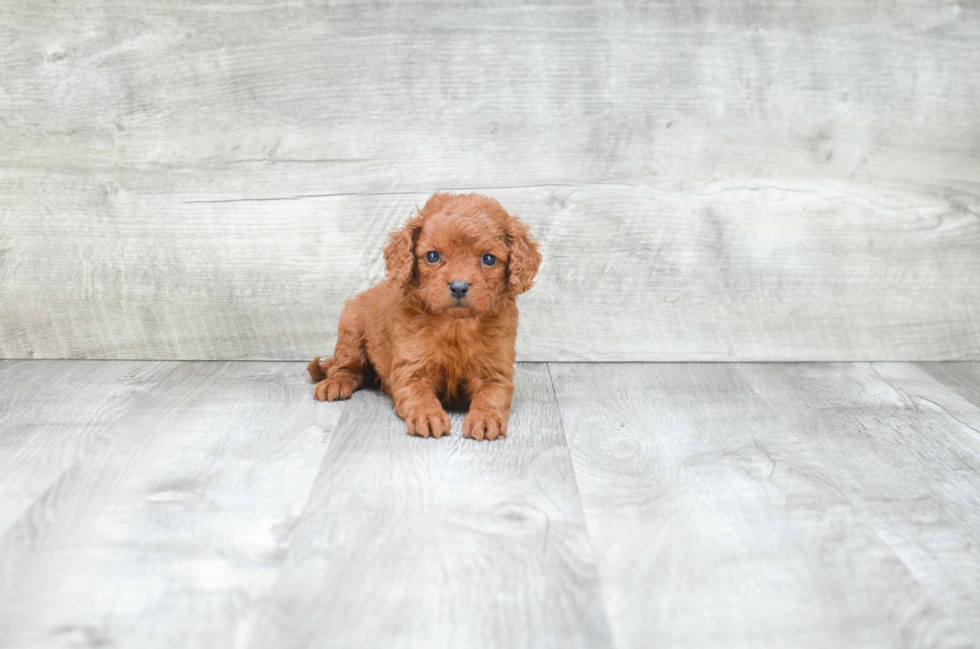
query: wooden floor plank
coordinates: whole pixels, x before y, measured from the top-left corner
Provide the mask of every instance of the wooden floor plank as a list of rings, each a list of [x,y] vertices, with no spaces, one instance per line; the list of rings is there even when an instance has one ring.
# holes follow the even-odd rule
[[[832,479],[836,488],[847,494],[861,518],[892,549],[937,605],[967,635],[971,647],[980,644],[980,522],[980,437],[954,413],[977,421],[980,413],[909,364],[850,363],[821,365],[738,365],[738,370],[787,425],[805,435],[823,474]]]
[[[177,366],[177,362],[5,361],[0,361],[0,534],[7,530],[69,467],[105,443],[113,423],[119,419],[169,372]]]
[[[286,539],[305,503],[343,405],[315,402],[301,363],[183,363],[113,426],[107,445],[70,468],[0,540],[0,646],[17,647],[81,644],[144,647],[220,647],[246,641],[252,603],[276,577],[287,550]]]
[[[454,436],[437,441],[408,437],[387,396],[366,390],[347,403],[316,403],[301,364],[0,361],[0,522],[10,520],[0,532],[0,647],[107,645],[151,647],[467,646],[764,647],[972,647],[980,643],[980,412],[974,363],[704,364],[520,365],[509,439],[479,444],[460,436],[461,413],[453,414]]]
[[[949,435],[956,439],[959,447],[969,449],[980,458],[980,370],[980,363],[944,363],[945,367],[929,364],[895,363],[873,363],[872,366],[880,377],[888,382],[905,397],[915,410],[925,413],[931,411],[946,424]]]
[[[551,365],[554,381],[589,530],[594,543],[613,635],[620,649],[654,646],[701,647],[908,647],[967,646],[972,639],[871,526],[863,499],[872,496],[872,486],[857,475],[879,460],[869,437],[893,424],[866,422],[870,430],[858,443],[829,408],[823,427],[807,426],[817,418],[805,404],[808,386],[796,374],[823,376],[838,371],[821,366],[762,365],[759,372],[778,375],[786,409],[771,407],[733,365],[666,364],[626,365]],[[849,406],[869,415],[890,416],[865,394]],[[884,489],[907,478],[892,472],[874,486]],[[861,451],[841,460],[854,447]]]
[[[980,407],[980,362],[962,362],[958,363],[940,362],[917,363],[917,366],[941,383],[975,405]]]
[[[980,573],[980,481],[980,409],[918,366],[907,363],[874,363],[871,367],[875,373],[893,392],[891,397],[897,403],[891,428],[903,433],[909,428],[915,431],[906,440],[897,438],[921,459],[914,471],[896,470],[896,474],[911,482],[911,488],[903,484],[894,510],[888,509],[876,499],[870,505],[881,535],[889,542],[923,585],[970,629],[976,642],[980,644]],[[961,374],[957,367],[965,363],[949,363],[949,376],[969,379],[969,371]],[[864,369],[861,364],[852,369]]]
[[[460,437],[461,414],[453,414],[453,435],[446,440],[408,437],[387,396],[366,390],[355,394],[340,425],[304,516],[290,541],[291,553],[257,628],[252,647],[608,647],[608,628],[599,595],[595,567],[547,367],[520,364],[515,399],[507,441],[480,443]]]

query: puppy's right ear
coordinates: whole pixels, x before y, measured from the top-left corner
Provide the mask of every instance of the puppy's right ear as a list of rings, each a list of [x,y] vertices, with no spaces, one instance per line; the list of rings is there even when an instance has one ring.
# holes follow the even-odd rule
[[[408,220],[402,229],[394,231],[390,234],[388,243],[384,250],[385,268],[386,276],[400,287],[405,286],[411,279],[415,271],[416,262],[415,253],[415,246],[422,227],[423,219],[420,212]]]

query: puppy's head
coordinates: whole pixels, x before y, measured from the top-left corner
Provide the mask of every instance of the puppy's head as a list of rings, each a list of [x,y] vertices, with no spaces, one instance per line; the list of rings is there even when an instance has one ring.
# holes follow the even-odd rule
[[[522,294],[531,287],[541,261],[541,254],[526,225],[507,213],[496,200],[477,194],[456,195],[436,193],[402,229],[392,233],[384,252],[387,276],[405,290],[413,291],[428,310],[438,314],[462,318],[494,312],[507,296]]]

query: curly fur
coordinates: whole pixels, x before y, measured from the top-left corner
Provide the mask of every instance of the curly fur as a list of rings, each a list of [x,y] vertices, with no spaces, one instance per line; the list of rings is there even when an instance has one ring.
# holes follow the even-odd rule
[[[456,195],[437,192],[401,229],[391,233],[384,254],[387,280],[347,301],[340,319],[334,357],[322,361],[317,357],[308,366],[309,375],[317,383],[314,393],[318,400],[346,399],[374,373],[384,391],[389,392],[411,435],[442,437],[450,432],[450,421],[441,404],[452,401],[469,401],[470,407],[462,428],[465,435],[478,440],[505,437],[513,392],[514,348],[518,318],[516,297],[532,287],[542,256],[527,226],[509,214],[494,199],[477,194]],[[449,281],[466,281],[471,287],[464,299],[453,298],[448,288]],[[438,251],[441,260],[431,264],[425,259],[427,251]],[[487,252],[498,260],[490,267],[480,261]]]

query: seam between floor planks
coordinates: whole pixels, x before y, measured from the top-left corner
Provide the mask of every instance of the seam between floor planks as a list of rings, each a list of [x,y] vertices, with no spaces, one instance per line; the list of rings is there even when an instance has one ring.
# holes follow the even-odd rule
[[[252,533],[271,520],[288,535],[290,507],[303,509],[331,438],[342,404],[319,404],[312,399],[311,387],[300,363],[180,363],[137,407],[115,423],[107,448],[65,474],[0,540],[5,559],[0,580],[0,644],[35,645],[48,633],[55,633],[60,641],[87,638],[136,642],[181,633],[181,624],[192,626],[182,638],[206,646],[217,643],[214,632],[235,635],[248,616],[217,614],[214,627],[208,626],[209,600],[235,612],[237,592],[253,598],[282,567],[282,545],[275,527],[257,537]],[[36,598],[48,589],[68,593],[88,587],[89,597],[62,599],[61,608],[42,607]],[[218,580],[232,579],[217,600],[194,586],[211,571]],[[185,584],[183,594],[152,591],[170,582]],[[105,629],[86,621],[101,609],[95,619],[113,620],[113,629]],[[175,624],[165,624],[180,609],[188,613]],[[34,623],[14,614],[15,609],[34,614]],[[153,614],[133,617],[141,602]],[[150,576],[160,569],[171,577],[161,582]],[[201,561],[208,570],[199,574],[190,569]],[[124,591],[132,602],[119,602],[116,594]],[[215,524],[219,535],[211,539]]]
[[[690,402],[690,407],[696,409],[691,412],[697,414],[697,408],[705,408],[720,407],[722,414],[727,406],[727,392],[716,388],[726,388],[729,384],[717,377],[730,375],[732,370],[743,379],[745,386],[749,386],[759,399],[755,399],[742,387],[735,395],[753,402],[766,404],[765,410],[752,411],[759,417],[746,419],[751,425],[746,440],[754,440],[757,446],[761,441],[764,452],[745,456],[737,446],[729,449],[724,445],[736,440],[724,436],[715,438],[721,449],[732,453],[730,461],[740,463],[747,471],[747,475],[719,473],[718,476],[727,480],[737,480],[731,483],[743,491],[735,491],[744,509],[738,510],[747,515],[755,513],[768,511],[777,504],[788,495],[804,496],[813,490],[813,485],[807,481],[800,482],[799,474],[794,475],[791,470],[799,471],[808,467],[806,453],[810,453],[813,458],[828,462],[827,466],[832,466],[834,462],[843,462],[838,469],[849,471],[865,465],[858,461],[864,456],[872,461],[903,462],[909,453],[920,453],[924,464],[917,470],[925,479],[934,481],[922,483],[928,487],[931,483],[938,489],[945,483],[936,481],[941,478],[951,485],[970,486],[970,475],[960,475],[955,471],[946,471],[945,467],[957,468],[957,462],[966,462],[965,468],[974,467],[980,462],[980,441],[975,436],[977,422],[980,422],[980,408],[961,393],[933,376],[941,370],[948,370],[964,386],[968,386],[975,364],[929,364],[922,368],[920,364],[900,363],[835,363],[751,364],[738,364],[733,367],[727,364],[633,364],[611,364],[616,371],[607,373],[613,376],[622,371],[630,372],[635,367],[639,377],[650,375],[664,375],[693,382],[699,400]],[[894,477],[883,473],[871,475],[871,478],[885,480],[879,484],[853,472],[849,474],[851,492],[843,492],[848,497],[839,500],[840,512],[831,516],[825,513],[829,521],[845,522],[872,523],[865,529],[869,534],[866,538],[872,539],[867,549],[853,548],[848,551],[858,558],[864,557],[866,564],[875,568],[878,572],[867,573],[872,577],[877,576],[884,579],[883,584],[890,584],[897,587],[908,583],[902,575],[906,574],[915,584],[907,600],[893,598],[868,608],[867,613],[880,616],[869,618],[881,622],[889,618],[879,617],[892,610],[891,606],[896,606],[898,611],[906,611],[913,626],[902,627],[925,635],[917,636],[920,640],[932,639],[940,644],[954,642],[960,632],[961,622],[967,624],[966,628],[976,628],[969,613],[971,603],[977,596],[976,589],[969,589],[969,580],[977,571],[977,567],[967,561],[961,562],[958,570],[954,571],[946,567],[950,559],[961,555],[963,545],[974,533],[973,528],[977,522],[967,509],[962,490],[946,493],[941,491],[932,496],[941,508],[937,512],[936,525],[947,525],[948,536],[938,536],[934,533],[921,537],[909,534],[909,530],[901,526],[916,522],[918,514],[911,510],[906,513],[892,505],[882,504],[868,500],[874,489],[885,488],[897,489],[895,481],[902,474],[896,473]],[[390,399],[384,395],[368,392],[342,405],[337,415],[334,431],[322,451],[317,468],[313,473],[303,500],[299,507],[299,524],[292,528],[287,537],[291,543],[280,553],[278,567],[266,566],[264,583],[269,584],[257,595],[254,605],[246,611],[243,625],[239,625],[236,641],[240,645],[254,640],[250,633],[256,624],[267,624],[262,618],[267,615],[269,606],[274,606],[276,597],[282,598],[283,592],[289,593],[289,580],[282,581],[288,564],[294,574],[293,579],[308,580],[313,573],[293,569],[302,566],[304,550],[301,543],[299,547],[292,546],[293,540],[303,541],[303,529],[304,521],[318,514],[322,516],[344,511],[336,509],[338,505],[337,494],[329,490],[319,491],[319,486],[322,480],[325,487],[335,487],[342,498],[356,497],[357,493],[352,491],[342,482],[332,483],[331,469],[350,470],[349,460],[365,456],[364,451],[381,449],[382,453],[394,453],[394,464],[380,464],[382,470],[379,475],[384,475],[384,470],[409,470],[404,475],[412,476],[412,472],[428,462],[430,467],[447,466],[452,468],[454,462],[473,460],[462,468],[468,471],[481,471],[496,458],[509,457],[518,459],[524,451],[522,444],[541,442],[537,437],[525,437],[514,435],[501,445],[492,445],[487,443],[480,445],[460,439],[452,440],[413,440],[405,434],[402,422],[393,414]],[[586,483],[595,479],[596,474],[590,470],[590,464],[594,469],[596,460],[600,460],[610,451],[618,451],[615,445],[619,429],[611,425],[606,429],[598,430],[596,440],[604,445],[595,448],[596,452],[585,455],[574,452],[582,443],[582,431],[587,430],[580,423],[566,421],[565,409],[571,406],[582,408],[589,405],[588,401],[578,402],[560,398],[552,368],[565,374],[564,380],[568,380],[568,364],[549,363],[545,365],[548,377],[547,390],[554,408],[554,414],[544,414],[549,407],[547,401],[539,401],[543,395],[539,388],[543,387],[540,375],[536,376],[532,367],[520,363],[518,369],[521,375],[530,376],[534,379],[535,391],[528,392],[522,396],[520,391],[528,389],[532,382],[523,378],[518,385],[518,398],[515,402],[515,413],[519,412],[519,404],[526,408],[516,417],[523,422],[526,417],[545,417],[545,427],[552,430],[553,439],[564,442],[564,452],[567,457],[568,474],[566,484],[574,489],[574,495],[569,491],[563,496],[566,503],[577,501],[581,517],[581,528],[584,532],[584,537],[579,537],[567,546],[582,556],[591,556],[594,565],[602,556],[602,552],[607,553],[614,549],[597,541],[597,536],[602,536],[602,532],[609,532],[608,528],[603,530],[583,505],[583,499],[597,495],[594,488],[583,487],[583,475]],[[892,422],[899,430],[888,433],[889,428],[884,423],[880,434],[873,435],[876,444],[887,444],[883,446],[858,446],[848,452],[854,455],[853,459],[848,456],[836,458],[826,450],[814,449],[812,439],[798,434],[792,435],[795,426],[809,430],[814,434],[832,433],[839,428],[844,429],[838,422],[845,422],[853,418],[871,428],[874,421],[863,414],[862,408],[873,408],[867,412],[874,414],[876,408],[885,408],[885,422]],[[33,509],[17,519],[15,526],[20,533],[37,531],[41,536],[20,537],[21,541],[44,543],[43,535],[46,529],[51,523],[44,518],[48,515],[44,501],[55,501],[64,497],[67,486],[62,483],[70,478],[67,473],[89,482],[94,478],[83,476],[75,463],[70,470],[62,473],[57,482],[49,487],[42,498],[38,499],[38,510]],[[630,642],[630,635],[622,636],[617,629],[616,618],[607,595],[610,589],[616,587],[615,580],[605,579],[602,571],[597,571],[593,577],[588,577],[586,581],[592,593],[590,600],[599,605],[602,610],[602,616],[607,622],[608,635],[612,645],[624,649],[637,645]],[[287,373],[281,370],[271,373],[274,384],[282,379],[288,381],[296,401],[289,403],[290,407],[305,408],[314,411],[331,406],[312,402],[312,384],[305,379],[297,379],[290,368]],[[61,640],[67,641],[73,638],[81,638],[79,634],[90,633],[97,640],[102,632],[99,628],[73,625],[69,621],[60,625]],[[807,404],[807,399],[815,399],[814,403],[823,407],[833,406],[839,410],[838,414],[829,411],[819,416],[815,423],[801,416],[806,413],[799,411],[798,406]],[[809,529],[809,534],[816,534],[815,538],[820,540],[821,527],[812,527],[812,521],[789,519],[793,526],[804,526],[784,528],[785,533],[790,534],[787,538],[791,540],[798,537],[800,531]],[[700,430],[704,434],[710,434],[713,426],[720,426],[719,430],[727,431],[731,434],[738,434],[738,430],[723,418],[717,420],[709,418],[691,430]],[[257,364],[232,362],[234,363],[182,363],[165,374],[167,378],[178,372],[178,368],[190,365],[204,366],[214,368],[227,367],[224,371],[234,373],[229,367],[243,367]],[[533,528],[514,527],[512,523],[504,519],[503,526],[496,529],[509,531],[503,538],[512,541],[525,538],[513,535],[534,532]],[[156,450],[170,448],[174,451],[179,451],[184,445],[167,445],[155,437],[143,435],[149,445],[156,444]],[[669,450],[672,444],[684,443],[683,437],[655,438],[663,450]],[[128,456],[133,462],[143,462],[144,468],[154,468],[156,464],[143,461],[148,457],[149,449]],[[603,364],[578,364],[572,368],[578,367],[588,374],[603,374]],[[13,560],[17,555],[10,555],[9,533],[0,538],[0,547],[4,552],[8,561]],[[609,399],[600,399],[596,402],[606,409],[616,406],[616,391],[609,393]],[[596,395],[599,388],[613,389],[593,380],[587,387],[586,395]],[[665,411],[662,406],[659,411],[646,405],[642,411],[659,416],[671,415],[668,401],[668,406]],[[136,402],[141,405],[150,398],[150,394],[159,389],[165,381],[161,379],[149,392]],[[427,507],[431,506],[424,498],[419,500],[427,491],[423,489],[414,496],[416,505]],[[967,515],[957,526],[949,527],[952,516],[959,512]],[[216,395],[226,394],[226,402],[231,411],[237,410],[235,399],[227,400],[227,391],[217,390]],[[422,454],[404,456],[395,451],[400,448],[415,451],[423,448]],[[551,465],[551,478],[560,477],[562,463]],[[263,368],[255,367],[243,375],[269,376],[269,373],[263,374]],[[832,573],[838,583],[847,584],[848,577],[843,573]],[[669,421],[681,426],[678,430],[682,433],[686,430],[683,418],[674,418]],[[459,455],[461,448],[464,454],[472,449],[479,449],[478,453],[468,459]],[[432,465],[430,455],[437,453],[444,465]],[[745,418],[747,414],[736,409],[730,412],[736,422],[739,417]],[[253,384],[253,390],[258,389],[261,394],[266,381],[262,379]],[[918,494],[912,491],[898,491],[896,497],[910,497]],[[141,419],[137,416],[129,416],[136,403],[121,418],[136,421]],[[663,393],[672,399],[680,398],[684,393],[675,391]],[[458,436],[460,415],[454,415],[454,434]],[[473,527],[475,531],[485,534],[493,532],[493,528]],[[123,484],[140,484],[140,481],[131,475]],[[483,515],[491,517],[501,512],[495,509],[487,509]],[[764,500],[759,500],[762,496],[761,492],[754,496],[751,490],[760,487],[765,493]],[[271,363],[288,368],[295,366],[299,369],[299,364],[285,363]],[[773,398],[782,406],[778,412],[769,400]],[[428,484],[430,488],[439,484],[438,480],[433,481],[430,472]],[[918,446],[907,449],[900,445],[910,441]],[[858,590],[856,595],[861,595],[861,588],[869,585],[862,582],[857,582]],[[307,534],[307,541],[317,542],[314,525],[312,538]],[[900,518],[893,520],[888,518],[895,511],[900,512]],[[275,401],[274,394],[262,403],[283,403]],[[868,637],[868,645],[875,644],[872,640],[880,640],[879,636]],[[548,496],[547,488],[551,483],[545,481],[542,494]],[[893,556],[902,566],[889,563],[889,556]],[[525,483],[518,481],[509,482],[513,487],[519,487]],[[798,391],[793,382],[805,379]],[[533,452],[539,455],[552,447],[545,447]],[[741,482],[742,479],[756,479],[757,487],[750,482]],[[627,456],[619,461],[629,463],[635,458]],[[285,591],[276,588],[280,581],[287,587]],[[98,459],[86,456],[89,466]],[[321,520],[317,525],[330,524],[329,518]],[[516,509],[512,512],[527,513],[533,510]],[[579,440],[569,431],[578,429]],[[350,408],[356,405],[360,414],[356,415]],[[533,428],[530,423],[521,424],[529,431]],[[11,565],[4,561],[4,571],[11,569]],[[656,394],[658,390],[654,389],[652,393],[642,391],[637,394]],[[345,452],[344,457],[335,457],[334,453]],[[125,467],[109,467],[117,470],[125,472]],[[857,436],[851,443],[859,443],[862,438]],[[508,467],[503,476],[513,475]],[[760,387],[766,387],[768,393],[759,392]],[[183,475],[187,472],[183,467],[177,475]],[[527,524],[533,523],[534,519],[524,518]],[[859,597],[853,601],[859,604],[864,600]],[[245,528],[253,527],[250,518]],[[159,461],[166,462],[165,456],[160,456]],[[180,385],[174,385],[167,389],[177,389]],[[382,489],[376,493],[383,495],[386,491]],[[560,530],[556,528],[552,532],[559,535]],[[233,389],[236,384],[232,381],[229,389]],[[583,539],[588,546],[587,550],[581,542]],[[790,554],[783,558],[792,559],[794,555]],[[6,364],[0,363],[0,373]],[[817,390],[811,396],[807,390]],[[154,425],[153,421],[146,421],[146,425]],[[344,427],[343,437],[337,437]],[[3,630],[0,626],[0,640],[3,636]],[[930,608],[929,601],[934,601],[935,605]],[[422,559],[427,560],[428,555],[422,554]],[[878,627],[878,631],[886,631],[886,628]],[[901,626],[896,619],[896,630]],[[896,593],[895,598],[901,589],[893,589]],[[495,572],[491,571],[485,574],[492,576]],[[753,380],[746,378],[747,371]],[[773,462],[771,472],[768,462]],[[770,519],[762,518],[759,522],[764,522]],[[227,452],[227,448],[222,445],[223,452]],[[422,465],[418,465],[419,459],[424,461]],[[889,552],[883,552],[882,548],[888,548]],[[855,592],[847,597],[855,598]],[[244,512],[250,516],[250,509]],[[716,400],[713,407],[711,398]],[[352,476],[357,476],[356,468]],[[928,496],[930,492],[926,490],[924,494]],[[475,520],[483,520],[478,515]],[[267,631],[268,627],[262,626],[263,630]],[[761,434],[769,437],[756,437]],[[542,619],[559,620],[547,617]],[[168,492],[176,494],[179,490]],[[559,469],[557,475],[553,469]],[[779,539],[783,537],[776,536],[772,538]],[[777,559],[784,555],[775,555]],[[788,381],[788,386],[781,385]],[[193,420],[187,419],[188,425]],[[705,463],[704,467],[713,466]],[[532,472],[529,477],[536,477]],[[447,618],[447,623],[454,618]],[[781,463],[777,469],[776,462]],[[878,538],[876,542],[871,535]],[[413,500],[404,501],[410,504]],[[748,522],[755,520],[749,517]],[[194,441],[191,437],[186,441]],[[384,458],[383,454],[376,458]],[[478,489],[474,494],[480,494]],[[473,494],[463,494],[468,497]],[[921,545],[921,551],[916,544]],[[815,493],[820,494],[819,488]],[[841,550],[848,549],[842,546]],[[908,625],[907,621],[901,623]],[[581,414],[575,416],[581,418]],[[810,537],[799,537],[805,539]]]
[[[917,513],[874,503],[875,490],[890,488],[896,498],[918,496],[919,490],[942,486],[944,463],[954,468],[962,459],[975,466],[980,456],[968,430],[946,407],[960,408],[965,417],[980,416],[977,407],[952,401],[959,397],[936,382],[926,383],[904,363],[881,364],[877,369],[868,363],[760,364],[692,364],[556,365],[563,375],[558,396],[589,528],[600,533],[600,578],[617,603],[610,614],[613,632],[623,647],[644,646],[642,639],[654,636],[669,644],[705,646],[713,630],[725,632],[727,646],[784,646],[804,640],[798,633],[780,635],[777,617],[737,633],[739,620],[759,619],[757,614],[737,615],[741,601],[732,598],[725,613],[711,605],[713,592],[726,584],[725,546],[702,550],[704,570],[719,572],[696,606],[716,613],[698,625],[682,621],[696,610],[688,606],[680,619],[644,621],[651,607],[660,608],[649,596],[676,597],[699,582],[698,571],[663,580],[670,570],[694,570],[690,555],[714,527],[731,516],[728,505],[714,514],[671,523],[689,506],[696,512],[714,500],[732,505],[746,535],[758,534],[753,552],[770,552],[770,560],[757,565],[759,571],[744,575],[746,583],[771,581],[770,588],[779,585],[778,570],[797,556],[804,560],[811,552],[784,555],[791,539],[824,541],[843,552],[847,547],[833,526],[875,523],[854,537],[872,539],[871,545],[854,547],[846,553],[873,570],[857,576],[811,560],[812,585],[841,586],[840,596],[825,601],[824,620],[812,604],[786,610],[787,619],[811,620],[814,638],[833,639],[834,619],[842,622],[853,616],[868,646],[891,646],[908,632],[919,639],[912,646],[933,642],[946,646],[972,645],[978,639],[975,608],[969,603],[979,597],[971,581],[979,562],[967,559],[977,521],[964,499],[970,492],[971,473],[960,479],[960,491],[935,493],[937,525],[953,534],[948,545],[936,533],[921,539],[922,551],[912,550],[917,538],[901,526],[914,530]],[[891,435],[899,446],[868,438],[872,446],[854,446],[855,459],[822,449],[813,434],[839,440],[835,414],[807,433],[806,392],[800,392],[783,406],[801,398],[789,411],[777,412],[770,403],[776,392],[758,399],[756,386],[741,380],[740,394],[763,410],[729,409],[741,401],[724,375],[749,369],[780,379],[768,385],[794,396],[794,374],[817,380],[818,397],[830,387],[827,398],[846,398],[836,406],[848,417],[849,408],[892,408],[886,415],[906,437]],[[878,473],[879,484],[862,479],[861,455],[893,463],[907,459],[904,438],[935,454],[922,466],[923,486],[903,487],[897,474]],[[916,403],[882,395],[873,383],[889,384],[878,372],[887,371],[913,387],[938,390],[931,398],[943,401],[942,411],[904,409]],[[850,486],[834,506],[829,493],[813,501],[818,518],[792,516],[780,524],[785,506],[791,512],[806,504],[807,493],[818,497],[835,481]],[[784,608],[804,591],[794,586],[771,604]],[[660,463],[668,470],[650,484],[646,462]],[[767,550],[766,530],[790,536]],[[621,556],[629,557],[621,573],[610,569],[609,560]],[[849,396],[843,379],[854,385],[872,382]],[[673,527],[680,536],[673,544],[662,530]],[[753,520],[756,511],[767,525],[743,527]],[[567,385],[579,370],[587,374],[573,379],[579,387],[570,393]],[[700,485],[695,477],[700,470],[714,477]],[[658,375],[670,380],[660,385],[642,381]],[[806,478],[812,471],[814,478],[829,470],[827,483]],[[630,592],[630,584],[638,579],[643,591]],[[852,643],[859,641],[853,633],[837,639]],[[684,544],[682,535],[705,528]],[[707,449],[697,450],[702,438],[712,440]],[[875,605],[867,598],[877,594],[886,598]],[[761,501],[751,495],[756,487],[765,493]],[[659,561],[646,557],[650,552],[668,557]],[[616,522],[623,509],[634,513]],[[903,592],[912,587],[910,596],[889,597]],[[663,635],[686,629],[686,636]],[[849,614],[842,601],[858,608]],[[861,609],[872,617],[861,623]],[[899,517],[893,524],[887,517],[890,512]],[[647,575],[644,564],[657,569]],[[673,478],[675,471],[690,478]],[[751,635],[768,631],[766,638]]]
[[[459,435],[463,413],[451,413],[453,436],[427,440],[409,437],[386,396],[370,390],[355,395],[316,485],[308,513],[292,535],[290,557],[267,603],[251,646],[304,647],[316,642],[328,646],[583,646],[611,646],[594,566],[594,550],[587,533],[554,395],[544,364],[519,364],[509,438],[503,442],[474,442]]]
[[[552,362],[546,364],[551,392],[557,408],[560,430],[568,451],[568,457],[577,496],[581,508],[582,498],[581,491],[574,459],[572,455],[561,407],[551,370]],[[610,637],[612,646],[619,649],[623,646],[617,639],[617,630],[611,623],[611,618],[609,605],[603,584],[602,573],[597,571],[596,579],[598,584],[599,596],[603,612],[609,626]],[[594,559],[599,556],[594,535],[593,526],[582,507],[584,525]]]

